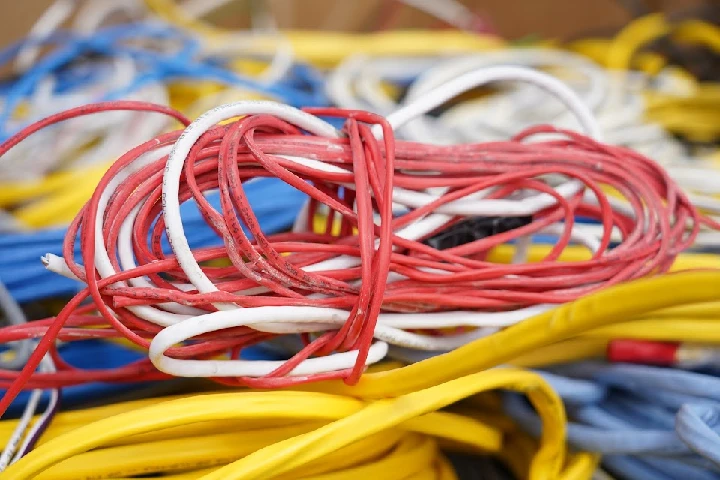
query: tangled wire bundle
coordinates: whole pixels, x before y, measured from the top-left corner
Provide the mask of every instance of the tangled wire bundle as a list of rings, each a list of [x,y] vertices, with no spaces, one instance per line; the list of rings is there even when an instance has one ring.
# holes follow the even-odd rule
[[[43,336],[23,373],[1,372],[6,385],[15,380],[3,403],[21,388],[44,388],[101,379],[156,378],[159,370],[172,375],[212,377],[226,383],[270,387],[337,377],[356,383],[365,366],[383,359],[390,344],[425,350],[449,350],[551,307],[616,283],[667,270],[678,252],[691,245],[701,223],[707,223],[659,165],[629,149],[605,145],[579,134],[541,126],[529,129],[507,142],[445,146],[395,141],[390,124],[382,117],[365,112],[330,109],[299,110],[271,102],[242,102],[214,108],[192,123],[166,107],[138,102],[109,102],[63,112],[25,129],[0,147],[0,155],[34,131],[67,118],[111,109],[134,109],[167,113],[189,126],[183,131],[169,132],[128,151],[106,173],[90,201],[72,223],[64,245],[66,259],[49,255],[43,259],[50,270],[81,279],[88,286],[55,318],[2,330],[1,342]],[[258,177],[276,177],[307,194],[309,200],[292,233],[264,236],[242,187]],[[149,351],[150,359],[115,371],[74,372],[53,350],[57,336],[63,340],[123,336]],[[526,217],[520,226],[448,248],[435,248],[427,241],[468,218]],[[238,358],[242,348],[285,334],[300,335],[306,345],[288,361],[247,361]],[[190,250],[178,211],[181,203],[194,201],[208,224],[222,240],[223,246]],[[558,241],[540,263],[523,261],[529,240],[537,234],[555,235]],[[486,256],[495,246],[516,241],[513,264],[492,263]],[[557,260],[570,242],[584,245],[592,252],[589,261],[569,262]],[[33,373],[37,363],[49,349],[57,361],[58,373]],[[214,188],[220,191],[222,210],[213,210],[203,195]],[[603,227],[588,231],[575,221],[579,217],[594,219]],[[324,232],[311,228],[318,212],[327,212]],[[319,117],[340,117],[346,122],[340,132]],[[72,256],[77,237],[82,245],[82,266]],[[613,228],[621,233],[622,242],[610,244]],[[436,329],[470,327],[438,335]],[[173,254],[163,252],[163,238],[169,241]],[[225,266],[206,263],[229,258]],[[94,306],[80,306],[91,295]]]

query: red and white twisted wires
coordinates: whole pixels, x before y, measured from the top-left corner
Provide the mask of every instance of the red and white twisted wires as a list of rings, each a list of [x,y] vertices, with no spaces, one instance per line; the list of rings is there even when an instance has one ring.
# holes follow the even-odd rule
[[[299,110],[271,102],[242,102],[214,108],[181,131],[167,133],[128,151],[109,169],[92,198],[72,224],[64,245],[65,258],[46,256],[47,267],[86,282],[88,286],[57,317],[26,327],[44,335],[26,371],[16,375],[9,396],[31,379],[32,386],[62,383],[33,381],[33,362],[59,339],[122,336],[149,350],[150,361],[163,372],[174,375],[212,377],[226,383],[268,387],[338,377],[355,383],[366,365],[383,359],[389,344],[424,350],[448,350],[546,309],[616,283],[667,270],[677,254],[691,244],[703,219],[661,167],[630,149],[605,145],[580,134],[538,126],[506,142],[444,146],[395,141],[390,123],[373,113],[332,109]],[[293,232],[265,236],[243,192],[243,185],[259,177],[276,177],[307,194],[309,201]],[[468,217],[531,216],[526,226],[444,250],[429,246],[422,241]],[[192,199],[224,246],[191,250],[185,237],[178,206]],[[238,360],[242,348],[284,335],[300,336],[306,345],[287,362]],[[555,235],[559,240],[540,263],[525,263],[524,255],[528,237],[539,234]],[[163,107],[124,102],[67,111],[64,118],[106,109],[137,108],[176,114]],[[512,264],[491,263],[485,257],[494,247],[517,240],[516,256]],[[139,362],[114,375],[114,380],[158,377],[148,362]],[[575,262],[557,261],[569,243],[583,244],[593,253],[590,260]],[[594,219],[603,227],[599,237],[577,228],[576,216]],[[210,190],[219,190],[222,210],[216,211],[203,196]],[[0,342],[26,338],[22,329],[0,331]],[[311,228],[317,212],[326,212],[326,229],[318,233]],[[341,117],[346,122],[340,132],[319,117]],[[453,327],[475,327],[441,337],[434,330]],[[77,237],[81,241],[82,265],[76,263],[72,254]],[[621,232],[622,242],[610,246],[612,230]],[[163,253],[161,239],[168,237],[173,255]],[[229,259],[227,266],[209,266],[209,260]],[[79,307],[91,295],[94,307]],[[17,142],[32,132],[32,128],[12,140]],[[101,317],[86,314],[95,307]]]

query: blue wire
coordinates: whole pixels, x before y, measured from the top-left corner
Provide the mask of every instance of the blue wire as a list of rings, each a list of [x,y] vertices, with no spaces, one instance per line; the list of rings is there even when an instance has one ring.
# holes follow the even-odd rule
[[[675,461],[653,457],[642,457],[615,455],[603,456],[602,462],[604,467],[611,473],[623,479],[662,480],[692,479],[705,480],[715,480],[719,477],[713,472],[690,466]]]
[[[27,45],[55,45],[56,48],[41,58],[29,69],[10,84],[4,84],[2,90],[5,100],[0,112],[0,138],[7,138],[13,132],[8,132],[6,127],[14,111],[21,102],[34,92],[41,80],[49,75],[66,71],[76,59],[88,54],[100,54],[110,57],[125,56],[133,59],[141,68],[139,75],[128,85],[106,95],[98,100],[118,99],[150,83],[168,81],[174,79],[203,79],[251,89],[264,93],[295,106],[322,106],[328,104],[320,74],[306,65],[294,67],[287,82],[269,85],[244,77],[209,60],[198,56],[200,46],[198,41],[176,29],[163,25],[144,23],[117,25],[101,29],[88,36],[80,36],[64,33],[57,33],[44,39],[26,39],[0,51],[0,66],[9,62]],[[180,46],[175,53],[163,53],[130,45],[126,42],[138,38],[149,40],[176,40]],[[70,82],[72,87],[84,87],[92,76],[86,73],[79,82]],[[71,90],[65,81],[56,88],[59,93]],[[62,80],[73,79],[72,73],[58,76]]]
[[[692,405],[688,404],[681,407],[676,418],[676,429],[680,438],[699,454],[710,460],[718,467],[720,467],[720,405],[708,406]]]
[[[568,439],[573,446],[580,449],[605,454],[638,454],[679,455],[691,453],[689,447],[678,438],[675,432],[661,429],[652,430],[628,428],[620,429],[609,429],[569,422],[567,428]],[[506,410],[513,418],[535,435],[539,436],[542,426],[541,421],[524,398],[516,394],[507,395],[505,403]]]
[[[553,371],[567,376],[589,378],[602,384],[621,388],[636,393],[657,390],[720,401],[720,378],[708,375],[677,369],[659,368],[628,364],[602,364],[590,362],[585,362],[557,367]]]
[[[551,386],[563,399],[566,403],[573,404],[578,404],[596,403],[600,401],[604,398],[606,393],[605,388],[594,383],[580,379],[574,379],[565,377],[544,371],[534,372],[540,374],[546,382],[548,382]]]
[[[59,276],[45,269],[39,258],[46,253],[62,254],[62,245],[65,235],[65,229],[49,229],[30,233],[13,233],[0,235],[0,250],[4,253],[0,259],[0,277],[7,279],[7,288],[18,302],[22,303],[59,296],[73,295],[83,287],[82,283]],[[264,178],[245,184],[245,192],[263,231],[267,233],[275,233],[288,229],[294,222],[306,197],[303,193],[277,179]],[[215,234],[205,222],[195,203],[191,201],[181,205],[181,214],[190,246],[196,248],[222,245],[222,239]],[[220,210],[219,192],[210,192],[207,196],[209,203],[216,209]],[[80,244],[76,242],[75,258],[80,258]],[[170,252],[169,245],[164,238],[163,245],[166,252]]]
[[[555,389],[567,405],[568,419],[567,435],[569,443],[575,448],[604,454],[603,464],[609,470],[627,479],[720,479],[720,378],[711,374],[647,366],[584,362],[552,367],[551,372],[539,371]],[[540,435],[542,426],[540,419],[529,403],[518,394],[506,393],[504,405],[508,414],[533,435]]]

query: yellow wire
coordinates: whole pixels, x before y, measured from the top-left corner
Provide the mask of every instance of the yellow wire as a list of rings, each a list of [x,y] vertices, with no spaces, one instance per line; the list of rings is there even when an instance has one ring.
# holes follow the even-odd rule
[[[49,439],[6,471],[8,479],[55,479],[110,478],[134,475],[142,472],[194,470],[225,462],[232,456],[240,459],[205,474],[204,478],[350,478],[454,478],[452,471],[438,456],[435,440],[447,439],[475,452],[499,452],[502,448],[500,431],[471,417],[437,410],[479,392],[502,388],[524,392],[535,406],[544,423],[543,434],[531,460],[531,478],[569,478],[563,472],[576,470],[574,456],[565,469],[564,412],[560,399],[538,375],[523,370],[499,369],[475,374],[398,397],[367,401],[326,393],[295,391],[217,393],[159,401],[151,399],[79,412],[63,412],[51,427],[75,425],[71,431]],[[212,431],[218,422],[230,422],[221,434],[179,433],[178,429],[202,423]],[[0,422],[0,438],[7,436],[15,421]],[[393,451],[377,463],[368,461],[389,450]],[[253,428],[232,428],[247,421],[256,422]],[[290,426],[278,426],[271,421],[287,421]],[[333,389],[332,381],[320,385]],[[142,435],[155,434],[154,440]],[[122,438],[124,445],[113,444]],[[317,422],[326,423],[316,429]]]
[[[568,45],[569,49],[587,56],[610,69],[625,70],[636,68],[650,75],[655,75],[666,66],[666,61],[660,54],[640,51],[645,45],[663,36],[669,35],[677,42],[703,45],[720,53],[720,27],[698,20],[688,20],[675,25],[669,24],[664,15],[659,13],[642,17],[630,23],[613,39],[589,39],[576,41]],[[720,85],[712,83],[697,83],[688,73],[676,68],[674,73],[688,79],[693,90],[686,95],[678,95],[649,90],[645,94],[647,105],[645,116],[648,121],[659,123],[670,132],[682,135],[689,140],[697,142],[712,142],[720,136],[720,101],[718,93]]]
[[[658,122],[671,132],[679,133],[694,141],[708,142],[720,137],[720,84],[714,83],[705,83],[696,85],[693,95],[685,96],[671,95],[659,92],[646,92],[647,101],[646,118],[650,121]]]
[[[591,346],[595,354],[602,350],[602,339],[638,335],[647,339],[666,331],[676,338],[696,334],[710,339],[718,329],[712,323],[720,307],[720,271],[688,271],[620,285],[567,304],[443,355],[401,368],[383,369],[364,375],[356,386],[350,387],[336,381],[306,386],[326,392],[290,391],[221,393],[159,402],[155,399],[139,401],[132,406],[109,406],[93,411],[62,414],[51,428],[62,429],[58,436],[49,432],[47,441],[7,471],[8,478],[70,478],[70,466],[86,465],[98,472],[100,459],[109,469],[153,467],[172,470],[171,456],[163,456],[175,438],[212,437],[224,421],[223,436],[238,423],[263,420],[286,421],[288,426],[258,423],[254,426],[270,431],[274,428],[308,430],[254,450],[245,456],[235,452],[240,459],[205,474],[204,478],[268,478],[285,474],[297,477],[306,469],[336,452],[371,436],[398,429],[450,440],[478,450],[495,452],[506,449],[493,425],[476,420],[471,430],[468,416],[436,411],[479,392],[502,388],[526,392],[544,421],[543,436],[530,464],[529,478],[564,478],[572,472],[578,478],[596,459],[580,456],[576,463],[564,461],[564,411],[558,398],[539,377],[525,371],[506,368],[486,370],[509,362],[546,347],[544,359],[535,357],[535,362],[553,360],[548,353],[553,346],[572,350],[572,356],[581,355],[583,347]],[[195,460],[194,468],[206,468],[211,458],[229,459],[215,452]],[[121,440],[130,438],[146,446],[139,449]],[[0,434],[8,436],[11,426],[0,424]],[[117,455],[116,448],[130,448],[131,455]],[[312,422],[326,423],[318,428],[307,427]],[[119,463],[111,458],[136,458]],[[176,468],[192,468],[184,464]]]
[[[720,269],[720,255],[713,254],[691,253],[685,253],[678,255],[670,270],[672,272],[695,269],[704,269],[715,268]],[[577,262],[591,259],[591,253],[585,247],[579,246],[569,246],[563,250],[558,260],[565,262]],[[487,256],[488,261],[496,263],[511,263],[516,248],[512,245],[501,245],[492,249]],[[542,261],[550,252],[553,247],[552,245],[532,245],[528,250],[527,262],[534,263]]]
[[[630,70],[632,66],[631,64],[635,52],[648,43],[669,33],[671,29],[663,14],[658,13],[641,17],[629,23],[621,32],[616,35],[611,44],[607,56],[607,66],[612,69]]]
[[[679,24],[673,31],[673,38],[681,42],[693,44],[700,44],[705,46],[717,53],[720,53],[720,28],[710,23],[695,19],[691,20],[687,20]]]
[[[514,366],[528,368],[535,368],[589,359],[590,358],[605,358],[608,340],[604,338],[593,338],[581,337],[554,343],[525,353],[507,362]]]
[[[502,364],[537,348],[574,337],[587,331],[613,324],[627,321],[637,316],[665,308],[716,301],[720,296],[720,271],[690,271],[639,280],[604,290],[538,315],[492,335],[475,341],[446,354],[395,370],[369,374],[362,377],[357,385],[352,387],[336,384],[337,391],[369,398],[399,395]]]

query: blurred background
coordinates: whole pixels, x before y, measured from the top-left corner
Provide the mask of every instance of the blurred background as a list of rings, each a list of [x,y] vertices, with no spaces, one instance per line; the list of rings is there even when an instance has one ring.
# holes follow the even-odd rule
[[[505,38],[518,39],[532,34],[544,39],[554,37],[569,39],[581,36],[612,34],[635,17],[654,11],[661,11],[677,16],[709,15],[720,4],[715,0],[544,0],[525,1],[488,0],[463,0],[462,3],[478,14],[489,24],[486,26]],[[281,29],[314,29],[362,32],[385,28],[428,28],[438,25],[438,19],[417,9],[400,7],[400,3],[387,0],[344,1],[336,0],[263,0],[222,2],[207,0],[204,4],[223,3],[205,18],[216,25],[232,28],[248,27],[270,15]],[[19,2],[12,0],[2,0],[5,18],[0,34],[0,44],[4,45],[22,37],[46,8],[53,2],[49,0],[38,0]]]

